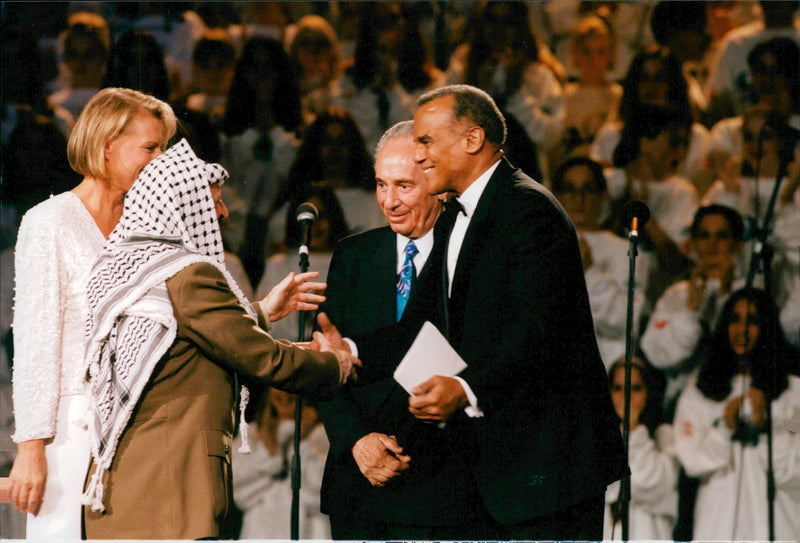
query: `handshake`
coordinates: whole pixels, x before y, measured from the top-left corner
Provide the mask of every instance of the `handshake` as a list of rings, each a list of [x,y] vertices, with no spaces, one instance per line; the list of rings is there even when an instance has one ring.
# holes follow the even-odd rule
[[[348,380],[357,381],[356,367],[362,367],[362,362],[352,354],[349,344],[345,341],[337,329],[330,321],[325,313],[320,313],[317,317],[317,321],[322,331],[315,331],[310,342],[301,345],[313,350],[321,352],[330,352],[334,354],[339,362],[340,370],[340,384],[345,384]]]
[[[318,304],[325,301],[325,297],[322,293],[327,286],[325,283],[311,281],[319,276],[319,272],[305,272],[300,274],[290,273],[278,284],[259,303],[265,315],[269,315],[269,320],[274,322],[283,318],[294,311],[313,311],[318,309]],[[314,332],[312,341],[305,343],[296,343],[296,345],[320,352],[330,352],[334,354],[339,362],[340,372],[340,384],[345,384],[348,380],[357,381],[356,366],[362,366],[361,361],[351,354],[351,350],[338,331],[325,314],[321,313],[317,320],[323,332]]]

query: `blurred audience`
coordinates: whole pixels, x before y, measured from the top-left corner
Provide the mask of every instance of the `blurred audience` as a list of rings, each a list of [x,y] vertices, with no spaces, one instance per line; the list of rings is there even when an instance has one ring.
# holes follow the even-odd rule
[[[192,59],[192,71],[195,90],[186,99],[186,108],[207,115],[216,128],[221,129],[225,113],[225,108],[229,90],[232,83],[237,57],[237,53],[234,45],[227,32],[221,28],[207,32],[198,42],[194,49]]]
[[[289,539],[291,532],[290,527],[292,496],[291,475],[290,470],[293,456],[294,420],[296,396],[274,388],[252,388],[257,397],[250,400],[254,408],[249,430],[252,450],[249,454],[240,453],[241,436],[235,438],[232,461],[234,501],[243,514],[240,533],[236,539]],[[300,453],[302,464],[299,498],[299,536],[304,540],[330,540],[330,528],[328,518],[319,511],[319,495],[324,465],[329,446],[327,438],[316,408],[303,404],[300,433]]]
[[[740,115],[748,105],[752,104],[753,81],[750,77],[747,64],[748,55],[756,44],[777,37],[782,37],[791,39],[800,46],[800,25],[797,20],[798,2],[794,0],[785,1],[771,0],[763,0],[759,2],[762,13],[762,18],[729,31],[720,44],[718,54],[711,65],[709,77],[705,90],[708,102],[710,119],[713,123],[721,119]]]
[[[601,166],[587,157],[571,157],[561,164],[554,174],[552,182],[553,192],[562,204],[576,227],[597,340],[602,358],[607,368],[625,354],[629,273],[628,242],[603,226],[603,213],[608,211],[608,196],[606,180]],[[638,261],[634,289],[634,305],[633,338],[637,337],[638,323],[644,307],[648,273],[647,262]]]
[[[326,187],[332,189],[341,205],[350,232],[354,233],[385,225],[387,221],[378,207],[374,206],[375,190],[373,162],[354,119],[344,110],[332,109],[319,115],[306,131],[303,141],[289,172],[287,180],[277,197],[270,216],[268,245],[272,248],[283,243],[288,232],[286,226],[295,216],[296,206],[312,194],[312,187]]]
[[[687,82],[677,58],[666,50],[658,46],[653,46],[636,54],[631,63],[629,70],[622,84],[623,92],[615,122],[605,124],[597,134],[590,150],[590,157],[605,165],[613,164],[613,155],[625,126],[631,123],[645,122],[640,108],[648,105],[673,107],[681,118],[690,128],[687,143],[687,150],[675,166],[676,172],[692,181],[704,165],[708,150],[708,130],[696,120],[698,116],[697,104],[692,104],[689,94]]]
[[[413,100],[397,80],[397,55],[405,26],[400,4],[396,2],[363,3],[360,8],[359,30],[352,64],[333,85],[331,103],[348,111],[355,121],[363,137],[370,155],[384,132],[398,122],[412,118],[415,107]]]
[[[63,107],[76,119],[82,108],[100,88],[104,73],[109,52],[109,44],[102,31],[96,27],[81,23],[77,23],[66,30],[63,35],[64,59],[64,64],[69,77],[67,85],[49,96],[49,102],[54,107]]]
[[[640,105],[634,119],[624,125],[618,145],[614,152],[613,161],[616,168],[607,170],[606,175],[612,200],[612,222],[618,215],[620,204],[632,199],[644,201],[650,209],[650,217],[641,233],[641,248],[655,257],[657,265],[651,268],[658,277],[652,276],[649,282],[650,292],[646,293],[650,301],[655,300],[668,285],[688,270],[689,262],[680,247],[687,238],[688,229],[699,203],[698,193],[690,181],[676,173],[677,166],[685,156],[689,139],[690,121],[679,109],[671,106]],[[629,225],[618,225],[614,229],[625,228]]]
[[[257,285],[260,281],[267,252],[266,242],[268,218],[280,188],[285,182],[296,153],[298,143],[295,134],[302,124],[300,98],[290,59],[280,42],[271,38],[253,37],[246,44],[239,58],[229,93],[223,125],[224,139],[222,163],[230,173],[230,181],[223,186],[223,193],[230,211],[229,226],[223,234],[226,245],[239,255],[253,285]]]
[[[615,62],[616,54],[616,40],[612,30],[607,21],[598,16],[593,15],[581,19],[575,28],[570,49],[570,57],[577,70],[577,78],[564,87],[565,119],[565,129],[560,143],[551,155],[551,161],[556,167],[561,161],[558,157],[565,157],[571,154],[588,155],[588,148],[600,128],[611,120],[611,116],[616,114],[623,90],[619,84],[610,80],[608,75]]]
[[[331,83],[338,78],[340,67],[340,56],[338,40],[333,27],[320,15],[307,15],[300,19],[293,28],[293,33],[288,39],[288,52],[295,63],[305,125],[309,125],[317,115],[327,110],[330,104]]]
[[[672,284],[659,299],[640,340],[640,347],[653,365],[661,370],[667,377],[665,404],[669,419],[674,411],[674,404],[688,380],[697,370],[696,351],[700,343],[715,327],[720,310],[732,291],[744,286],[744,271],[738,257],[743,245],[744,227],[741,215],[733,209],[719,205],[710,205],[698,209],[691,224],[687,251],[696,261],[688,278]]]

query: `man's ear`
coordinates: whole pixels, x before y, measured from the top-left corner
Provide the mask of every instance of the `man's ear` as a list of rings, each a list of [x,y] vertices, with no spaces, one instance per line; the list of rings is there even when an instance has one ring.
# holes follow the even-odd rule
[[[465,149],[468,154],[477,154],[482,150],[486,142],[485,131],[479,126],[476,125],[468,128],[464,135]]]

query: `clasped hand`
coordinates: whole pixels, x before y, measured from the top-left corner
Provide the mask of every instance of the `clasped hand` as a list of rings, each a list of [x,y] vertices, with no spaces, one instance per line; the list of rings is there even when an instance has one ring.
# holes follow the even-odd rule
[[[382,487],[391,479],[398,476],[409,467],[410,456],[403,454],[403,450],[394,436],[374,432],[364,436],[356,442],[352,449],[353,456],[360,470],[373,486]]]

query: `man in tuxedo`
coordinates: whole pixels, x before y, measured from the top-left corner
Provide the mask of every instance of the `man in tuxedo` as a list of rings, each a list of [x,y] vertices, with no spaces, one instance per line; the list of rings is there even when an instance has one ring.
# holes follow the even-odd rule
[[[442,277],[430,295],[440,299],[441,314],[431,313],[418,319],[412,326],[431,316],[468,365],[457,377],[435,376],[413,389],[407,407],[416,419],[441,429],[450,460],[464,468],[480,494],[480,511],[466,513],[487,518],[469,537],[473,539],[546,539],[601,540],[605,486],[628,473],[618,420],[610,399],[605,372],[595,339],[576,233],[567,215],[551,193],[502,158],[506,122],[491,98],[478,88],[462,85],[439,88],[422,96],[414,119],[415,157],[431,194],[456,193],[462,207],[454,222],[449,210],[441,217],[436,229],[445,238]],[[353,338],[365,367],[380,367],[387,375],[396,362],[395,347],[409,343],[400,325]],[[321,319],[324,333],[334,342],[343,343],[335,327]]]
[[[330,515],[333,539],[363,540],[412,539],[465,539],[472,533],[472,526],[464,525],[464,509],[475,509],[479,500],[476,488],[457,462],[448,462],[448,452],[440,445],[441,429],[418,421],[408,412],[408,394],[388,375],[364,385],[344,390],[334,401],[322,403],[319,407],[331,446],[326,464],[321,493],[321,510]],[[427,191],[425,180],[414,160],[413,122],[406,120],[389,129],[379,142],[375,153],[376,197],[389,225],[345,238],[336,245],[327,278],[327,300],[321,310],[334,320],[343,334],[357,336],[379,328],[394,325],[404,313],[425,302],[419,299],[421,286],[432,273],[440,277],[442,261],[431,256],[434,246],[434,226],[442,208],[441,199]]]

